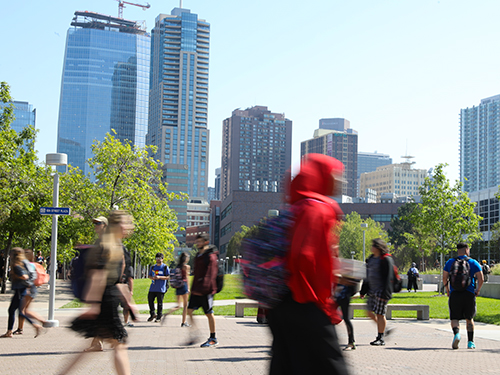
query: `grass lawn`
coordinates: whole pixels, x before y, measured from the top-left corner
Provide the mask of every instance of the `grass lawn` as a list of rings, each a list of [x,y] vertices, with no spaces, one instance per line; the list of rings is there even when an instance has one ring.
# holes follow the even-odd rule
[[[449,319],[448,310],[448,297],[444,296],[438,296],[436,292],[420,292],[416,293],[399,293],[393,294],[390,304],[422,304],[430,306],[430,319]],[[492,324],[500,325],[500,300],[489,298],[477,297],[477,314],[475,320],[481,322]],[[225,275],[223,290],[215,296],[215,300],[242,299],[247,297],[243,294],[241,275]],[[147,296],[151,280],[147,279],[136,279],[134,285],[134,299],[137,304],[147,304]],[[234,316],[235,312],[235,306],[214,306],[215,315]],[[416,318],[418,312],[414,311],[393,311],[392,316],[395,318]],[[170,287],[165,296],[164,302],[176,302],[175,289]],[[63,306],[63,308],[76,308],[85,306],[76,299],[75,300]],[[257,314],[257,309],[245,309],[245,315],[254,316]],[[355,310],[354,317],[361,317],[365,316],[365,311]],[[358,298],[354,298],[351,303],[365,303],[365,301]],[[201,309],[194,314],[203,314]],[[181,310],[175,313],[180,314]]]
[[[430,309],[430,319],[449,319],[448,304],[448,296],[438,296],[436,292],[419,292],[417,293],[399,293],[393,294],[393,298],[388,302],[391,304],[420,304],[429,305]],[[479,322],[500,325],[500,300],[490,298],[478,297],[476,301],[477,305],[477,314],[474,320]],[[392,311],[393,318],[416,318],[418,312],[414,311]],[[354,317],[360,317],[365,316],[364,311],[354,310]],[[354,298],[351,303],[365,303],[360,298]]]
[[[242,281],[241,280],[241,275],[225,275],[224,280],[224,287],[220,293],[216,294],[215,299],[217,300],[240,299],[248,298],[243,293]],[[151,283],[151,279],[136,279],[134,282],[134,300],[136,304],[147,304],[148,302],[147,297]],[[164,301],[165,303],[172,302],[176,302],[177,298],[175,294],[175,288],[170,287],[165,296]],[[77,308],[85,306],[77,298],[71,302],[63,306],[62,308]],[[190,277],[189,284],[191,286],[192,277]],[[234,316],[234,306],[232,306],[233,312]]]

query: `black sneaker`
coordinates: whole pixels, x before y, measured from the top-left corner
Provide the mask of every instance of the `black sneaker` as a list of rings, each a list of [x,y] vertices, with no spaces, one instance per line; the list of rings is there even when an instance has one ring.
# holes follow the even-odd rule
[[[181,327],[190,327],[192,326],[188,323],[181,323]]]
[[[161,318],[157,317],[155,320],[155,322],[161,322]]]
[[[152,314],[147,320],[149,322],[153,321],[157,316],[156,314]]]
[[[370,345],[375,346],[385,346],[385,341],[383,339],[379,338],[374,341],[370,342]]]

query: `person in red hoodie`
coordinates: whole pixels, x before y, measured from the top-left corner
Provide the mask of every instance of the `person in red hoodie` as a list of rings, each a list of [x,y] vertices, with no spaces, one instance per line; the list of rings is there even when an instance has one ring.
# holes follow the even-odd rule
[[[291,233],[290,247],[286,261],[290,276],[288,283],[291,295],[269,313],[269,324],[273,334],[272,355],[270,374],[305,374],[309,373],[328,374],[348,374],[347,368],[342,355],[334,325],[341,321],[332,293],[336,285],[335,273],[338,268],[338,255],[337,240],[333,228],[342,213],[338,205],[330,196],[337,194],[342,185],[341,181],[343,166],[341,162],[329,156],[317,154],[307,154],[302,161],[300,172],[288,185],[288,199],[295,217],[295,223]]]
[[[214,295],[217,291],[216,279],[218,270],[218,253],[217,248],[213,245],[209,245],[209,239],[208,234],[204,233],[197,236],[195,243],[198,249],[198,252],[194,261],[194,274],[191,289],[191,293],[187,310],[193,329],[197,329],[193,317],[193,312],[199,308],[203,308],[204,312],[208,319],[210,332],[210,336],[206,342],[200,345],[203,347],[210,347],[218,345],[218,341],[216,337],[215,322],[213,311],[213,303]],[[192,337],[187,345],[193,345],[197,337]]]

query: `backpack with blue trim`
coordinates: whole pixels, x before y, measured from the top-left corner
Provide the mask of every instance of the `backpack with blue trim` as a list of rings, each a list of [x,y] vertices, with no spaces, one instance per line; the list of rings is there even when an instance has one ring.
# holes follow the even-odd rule
[[[295,222],[295,215],[290,211],[283,211],[279,216],[267,219],[264,223],[259,224],[257,232],[254,236],[246,239],[242,242],[243,252],[243,259],[241,259],[243,274],[244,291],[248,298],[258,301],[266,308],[274,308],[291,293],[287,285],[289,273],[285,266],[285,258],[290,246],[291,230]]]
[[[184,282],[182,276],[182,271],[178,266],[173,272],[170,276],[170,285],[174,288],[181,288],[184,284]]]

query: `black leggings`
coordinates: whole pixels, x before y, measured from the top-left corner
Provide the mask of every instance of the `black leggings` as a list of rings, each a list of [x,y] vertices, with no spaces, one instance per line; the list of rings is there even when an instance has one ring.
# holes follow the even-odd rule
[[[345,298],[341,300],[337,300],[337,304],[340,306],[345,324],[347,329],[348,337],[348,343],[354,343],[354,335],[352,322],[351,322],[349,314],[349,307],[351,298]]]
[[[316,374],[343,375],[348,373],[347,368],[338,343],[335,327],[324,313],[313,303],[300,304],[291,298],[291,297],[269,312],[269,323],[273,336],[272,351],[273,355],[270,366],[270,375],[293,375]]]
[[[26,293],[26,289],[24,288],[22,289],[16,289],[14,290],[14,294],[11,300],[8,310],[9,315],[8,320],[8,330],[12,332],[13,328],[15,320],[15,313],[20,307],[21,302],[23,298]],[[31,320],[26,316],[19,311],[19,316],[24,318],[31,324],[33,324]]]

